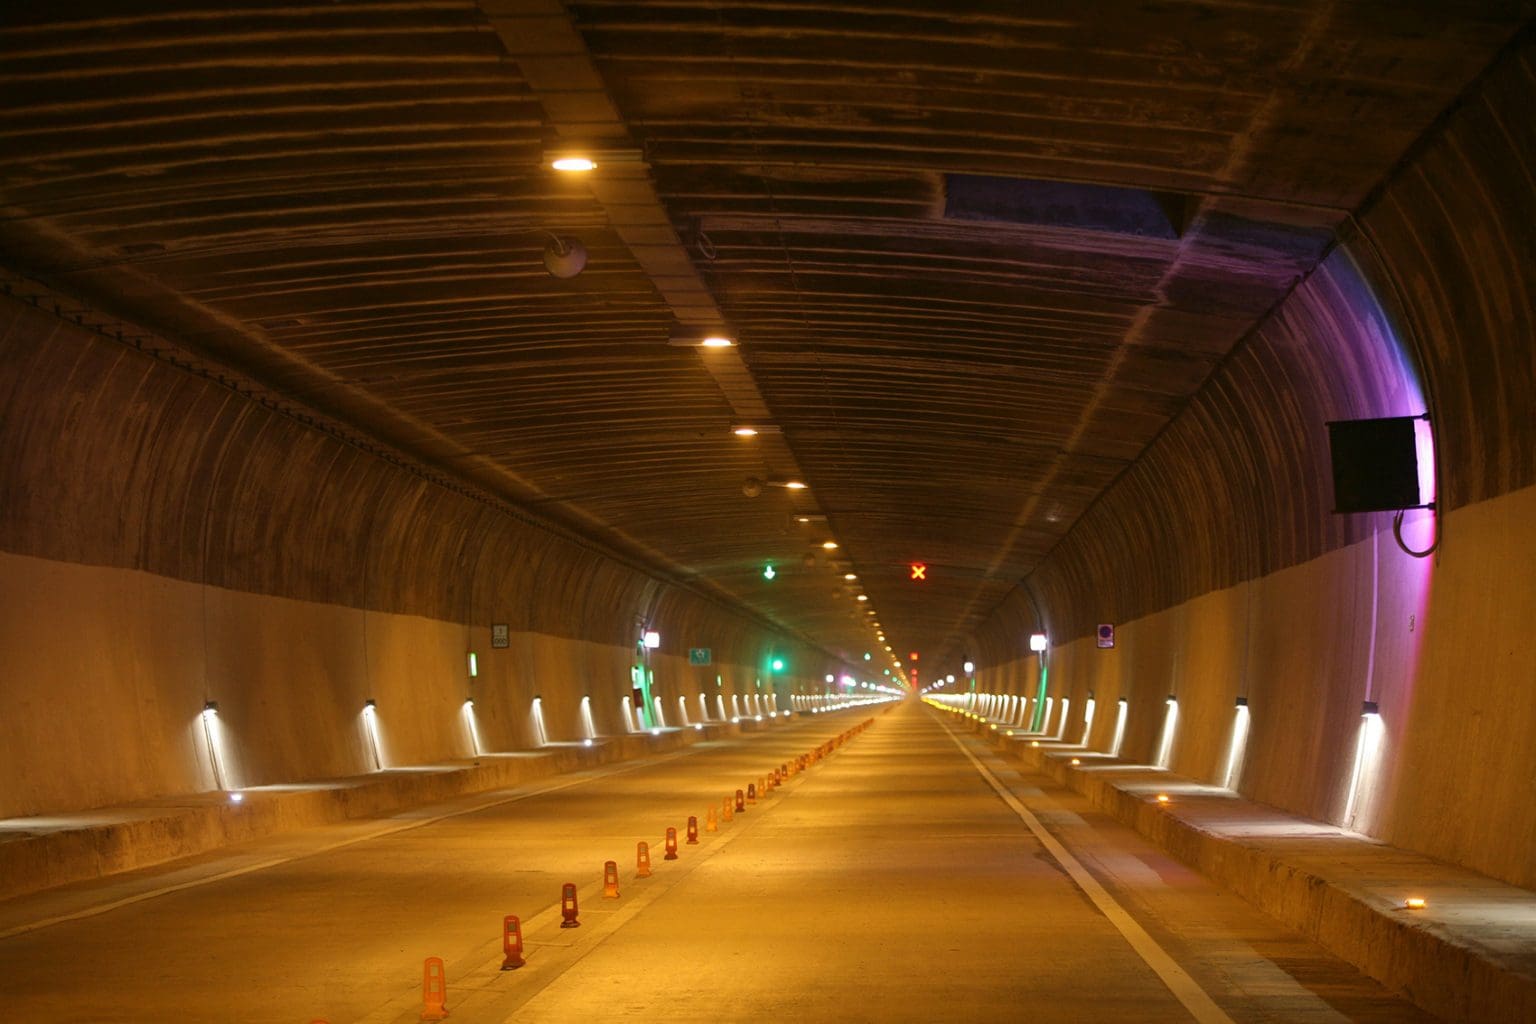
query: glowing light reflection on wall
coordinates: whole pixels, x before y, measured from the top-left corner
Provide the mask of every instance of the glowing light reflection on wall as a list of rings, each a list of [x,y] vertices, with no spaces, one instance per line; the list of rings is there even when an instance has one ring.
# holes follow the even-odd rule
[[[1124,736],[1128,713],[1128,699],[1120,698],[1117,703],[1116,721],[1109,753],[1112,757],[1119,757]]]
[[[589,741],[595,738],[597,734],[591,708],[591,696],[583,696],[579,711],[584,740]]]
[[[1353,829],[1365,802],[1365,794],[1373,789],[1377,780],[1384,746],[1385,730],[1379,712],[1367,711],[1362,714],[1357,734],[1356,749],[1342,824],[1347,828]]]
[[[1084,723],[1082,735],[1079,745],[1086,747],[1088,744],[1096,707],[1096,701],[1092,696],[1086,699],[1084,714]]]
[[[462,711],[470,741],[472,756],[479,757],[482,752],[482,747],[476,720],[473,700],[466,700],[462,707]]]
[[[530,715],[533,737],[535,746],[540,747],[547,745],[549,741],[545,722],[542,701],[542,697],[535,697],[531,704]]]
[[[1250,722],[1249,709],[1246,703],[1240,703],[1235,707],[1228,752],[1221,786],[1232,791],[1237,788],[1248,736]]]
[[[1160,735],[1154,765],[1160,768],[1168,768],[1170,761],[1177,726],[1178,714],[1178,700],[1171,696],[1166,702],[1165,718]]]
[[[370,699],[365,702],[362,712],[362,717],[366,739],[374,770],[379,771],[383,770],[382,746],[376,704],[374,700]]]

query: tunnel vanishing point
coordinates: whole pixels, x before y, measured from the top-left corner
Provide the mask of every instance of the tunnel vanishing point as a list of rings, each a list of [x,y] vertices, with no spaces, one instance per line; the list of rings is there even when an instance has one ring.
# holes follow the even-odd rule
[[[990,967],[944,962],[880,984],[914,1009],[955,969],[1008,1005],[925,1010],[921,1019],[1241,1019],[1256,1008],[1177,938],[1214,919],[1193,896],[1150,925],[1175,876],[1346,964],[1377,994],[1350,1002],[1277,967],[1265,983],[1327,1019],[1536,1020],[1536,3],[1359,0],[823,3],[392,0],[235,5],[199,0],[0,4],[0,1003],[47,1020],[164,1019],[151,996],[57,980],[68,928],[107,928],[145,957],[184,920],[260,918],[257,906],[192,909],[155,894],[200,865],[558,779],[660,801],[705,786],[718,799],[856,728],[826,763],[793,772],[741,836],[603,941],[695,906],[712,870],[778,849],[762,898],[792,901],[806,875],[892,858],[891,910],[927,914],[937,876],[968,872],[984,905]],[[1104,937],[1170,1006],[1112,998],[1088,965],[1064,972],[1081,1005],[1031,989],[1075,939],[1035,933],[1033,876],[977,831],[984,820],[1062,867],[1049,881],[1105,900],[1102,922],[1134,919],[1200,992],[1161,972],[1140,938]],[[378,975],[375,1004],[418,984],[423,956],[444,956],[452,1010],[472,943],[446,924],[363,968],[328,942],[274,977]],[[395,1019],[319,981],[268,986],[285,1009],[186,1010],[185,1019]],[[532,795],[498,810],[497,837],[620,829],[599,805],[561,817]],[[938,836],[945,806],[972,813],[936,870],[878,830]],[[397,884],[455,891],[451,835],[415,860]],[[709,1020],[793,1017],[765,987],[741,991]],[[798,816],[848,822],[835,840],[773,839]],[[558,979],[525,1005],[556,1021],[578,1013]],[[855,933],[821,944],[859,973]],[[888,1019],[855,1005],[800,1019]],[[660,967],[638,991],[692,984]],[[855,928],[857,907],[815,925]],[[1112,836],[1142,853],[1095,854]],[[210,874],[196,892],[236,899]]]

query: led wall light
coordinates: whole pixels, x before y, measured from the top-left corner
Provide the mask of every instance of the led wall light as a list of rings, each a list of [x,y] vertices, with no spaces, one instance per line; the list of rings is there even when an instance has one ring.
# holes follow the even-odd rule
[[[1047,648],[1047,635],[1044,633],[1032,633],[1029,639],[1029,647],[1032,652],[1044,652]]]

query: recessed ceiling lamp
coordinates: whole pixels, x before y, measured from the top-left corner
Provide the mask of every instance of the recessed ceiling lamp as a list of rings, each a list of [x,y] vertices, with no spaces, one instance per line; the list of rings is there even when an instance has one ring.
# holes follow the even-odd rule
[[[738,425],[731,428],[734,435],[741,437],[753,437],[758,436],[759,432],[757,428],[746,425]]]
[[[734,434],[741,437],[749,437],[781,433],[777,425],[746,423],[734,423],[731,429]]]
[[[852,573],[845,573],[843,579],[850,581],[854,581],[857,579],[856,574]]]
[[[770,483],[791,490],[805,490],[808,486],[804,482],[797,480],[789,480],[780,482],[770,481]]]
[[[694,324],[674,323],[669,332],[667,342],[671,346],[684,347],[722,349],[733,347],[736,343],[733,334],[721,323],[703,324]]]
[[[567,144],[544,147],[543,162],[552,169],[569,174],[579,174],[614,165],[642,165],[644,161],[643,151],[624,140],[615,140],[609,143]]]
[[[836,550],[839,546],[837,542],[832,540],[827,540],[822,543],[822,547],[827,550]]]

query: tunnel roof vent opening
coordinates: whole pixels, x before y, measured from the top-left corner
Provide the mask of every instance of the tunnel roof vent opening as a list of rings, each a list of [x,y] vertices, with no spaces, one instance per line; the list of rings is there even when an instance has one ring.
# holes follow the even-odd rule
[[[1092,184],[967,174],[945,175],[945,219],[1056,227],[1171,240],[1181,238],[1193,209],[1195,196]]]

